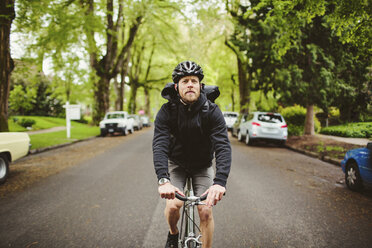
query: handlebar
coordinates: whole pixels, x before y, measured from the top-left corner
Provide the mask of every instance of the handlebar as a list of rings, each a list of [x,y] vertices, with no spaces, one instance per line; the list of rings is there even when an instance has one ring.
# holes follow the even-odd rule
[[[200,197],[195,196],[189,197],[187,197],[183,196],[176,192],[175,195],[176,198],[182,201],[186,201],[197,202],[203,201],[207,198],[208,194],[204,195]]]

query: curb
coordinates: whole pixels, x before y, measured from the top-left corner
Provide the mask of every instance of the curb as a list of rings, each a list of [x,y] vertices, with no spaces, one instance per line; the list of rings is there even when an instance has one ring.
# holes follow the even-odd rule
[[[305,150],[298,148],[293,147],[286,145],[286,149],[287,148],[290,150],[306,155],[311,157],[316,158],[325,162],[327,162],[333,164],[337,166],[341,166],[341,160],[339,160],[332,158],[328,156],[326,156],[316,153]]]
[[[29,151],[28,155],[32,155],[55,149],[64,147],[81,142],[91,140],[96,138],[100,136],[95,136],[85,139],[77,140],[70,142],[57,145],[42,148],[34,149]]]

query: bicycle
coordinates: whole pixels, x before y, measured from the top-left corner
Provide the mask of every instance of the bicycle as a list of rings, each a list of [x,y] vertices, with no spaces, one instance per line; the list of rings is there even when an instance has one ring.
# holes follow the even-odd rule
[[[176,198],[184,202],[182,214],[179,241],[179,245],[183,248],[195,248],[202,247],[201,237],[202,237],[200,229],[195,222],[195,206],[200,205],[206,205],[202,202],[207,198],[207,194],[200,197],[195,196],[192,187],[192,180],[189,176],[186,180],[186,186],[185,197],[177,193],[176,194]],[[197,237],[196,228],[199,233]],[[184,226],[184,231],[182,230]]]

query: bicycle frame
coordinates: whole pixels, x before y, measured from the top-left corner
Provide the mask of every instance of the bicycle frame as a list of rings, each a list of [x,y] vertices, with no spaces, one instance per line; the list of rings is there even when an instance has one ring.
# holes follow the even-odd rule
[[[176,197],[179,199],[184,201],[182,216],[180,235],[179,243],[182,248],[188,248],[192,247],[193,248],[201,247],[202,243],[200,240],[201,239],[201,235],[196,236],[195,227],[196,226],[195,219],[195,205],[199,205],[203,204],[201,198],[195,196],[192,187],[192,180],[189,176],[186,181],[186,186],[185,197]],[[184,233],[182,230],[184,226]],[[198,228],[200,234],[200,229]]]

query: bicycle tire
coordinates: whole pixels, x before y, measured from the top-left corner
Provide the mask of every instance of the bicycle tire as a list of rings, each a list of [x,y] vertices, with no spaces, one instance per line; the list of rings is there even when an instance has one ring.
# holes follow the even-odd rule
[[[189,242],[188,246],[187,244],[187,248],[197,248],[197,246],[195,242],[193,240],[192,242]]]

